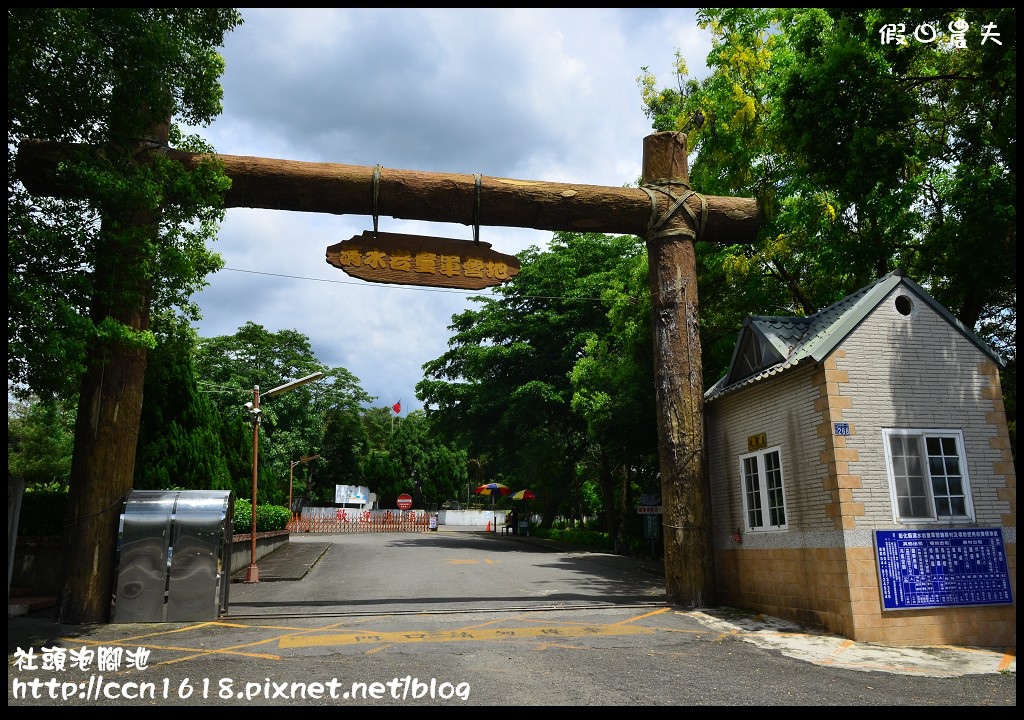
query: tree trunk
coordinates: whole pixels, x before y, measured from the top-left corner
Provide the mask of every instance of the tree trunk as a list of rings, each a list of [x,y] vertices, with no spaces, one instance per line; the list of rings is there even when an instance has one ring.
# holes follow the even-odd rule
[[[63,569],[58,604],[58,621],[68,624],[100,623],[110,621],[120,513],[133,485],[135,456],[139,432],[147,358],[146,347],[122,339],[93,339],[87,351],[86,370],[81,383],[62,552]],[[96,257],[91,318],[97,327],[108,317],[138,333],[150,330],[151,258],[146,256],[145,245],[157,239],[157,212],[117,208],[103,217]],[[162,139],[168,139],[164,125]]]
[[[710,487],[704,435],[701,348],[699,333],[695,242],[685,235],[657,234],[647,238],[654,344],[654,368],[658,415],[658,427],[665,549],[666,592],[670,602],[687,608],[715,606],[716,602]],[[660,132],[645,139],[643,182],[670,181],[669,187],[678,197],[688,188],[686,135]],[[662,230],[696,229],[685,213],[676,212]],[[669,208],[667,199],[659,205],[661,210]]]
[[[614,544],[616,553],[619,549],[619,540],[621,521],[621,515],[615,491],[617,486],[616,476],[613,470],[611,461],[603,447],[599,452],[599,483],[601,488],[602,500],[605,510],[605,530]]]
[[[59,622],[71,624],[106,622],[109,618],[118,527],[123,502],[132,488],[136,448],[141,414],[147,354],[145,349],[118,342],[102,346],[94,340],[88,352],[87,369],[82,381],[76,425],[69,498],[62,555],[65,564],[59,601]],[[107,315],[135,330],[146,330],[150,326],[147,304],[140,297],[140,302],[120,307],[94,308],[93,317],[98,324]],[[97,264],[97,278],[105,278],[108,284],[117,277],[115,266],[127,259],[122,255],[111,253],[109,248]]]

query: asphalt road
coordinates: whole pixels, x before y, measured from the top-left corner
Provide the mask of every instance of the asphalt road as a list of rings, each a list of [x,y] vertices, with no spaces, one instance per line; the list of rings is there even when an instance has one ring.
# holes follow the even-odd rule
[[[260,583],[231,583],[228,613],[208,621],[67,626],[55,623],[50,612],[9,619],[8,705],[183,706],[187,705],[416,706],[880,706],[1016,706],[1015,654],[972,648],[894,648],[854,643],[770,618],[727,608],[685,609],[667,605],[657,565],[614,555],[589,553],[543,541],[476,532],[293,536],[290,553],[260,561]]]

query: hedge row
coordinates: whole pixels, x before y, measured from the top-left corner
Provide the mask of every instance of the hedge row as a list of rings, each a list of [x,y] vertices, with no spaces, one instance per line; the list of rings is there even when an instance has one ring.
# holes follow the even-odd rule
[[[25,491],[22,500],[18,528],[18,536],[62,536],[68,499],[67,491]],[[282,506],[263,504],[257,506],[257,532],[279,531],[285,529],[289,519],[288,509]],[[234,503],[234,532],[242,534],[250,532],[252,519],[251,501],[237,498]]]

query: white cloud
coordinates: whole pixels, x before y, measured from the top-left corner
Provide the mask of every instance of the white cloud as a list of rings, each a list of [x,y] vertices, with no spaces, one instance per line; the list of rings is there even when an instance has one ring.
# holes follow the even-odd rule
[[[225,39],[224,112],[210,127],[198,130],[221,153],[434,172],[477,173],[487,176],[619,186],[636,181],[641,171],[643,138],[653,131],[642,107],[637,77],[647,66],[663,86],[673,86],[672,66],[678,49],[694,74],[702,75],[711,37],[696,27],[693,9],[595,9],[537,8],[471,9],[242,9],[243,24]],[[446,351],[452,315],[474,306],[466,298],[477,293],[376,284],[352,278],[325,262],[325,247],[373,228],[373,218],[230,208],[215,247],[228,265],[197,298],[204,317],[196,328],[203,337],[231,334],[250,320],[272,331],[291,329],[308,336],[319,361],[348,369],[383,406],[402,400],[403,413],[421,406],[414,391],[424,364]],[[548,242],[551,232],[483,226],[480,238],[507,255]],[[383,216],[377,219],[382,231],[473,239],[471,226],[405,221]]]

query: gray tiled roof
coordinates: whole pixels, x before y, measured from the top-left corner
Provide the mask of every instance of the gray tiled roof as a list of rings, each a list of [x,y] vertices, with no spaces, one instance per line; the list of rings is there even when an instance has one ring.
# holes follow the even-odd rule
[[[802,317],[755,317],[751,316],[748,320],[750,325],[755,327],[762,336],[779,352],[782,357],[787,357],[799,343],[805,334],[812,318]]]
[[[903,271],[895,270],[837,302],[807,317],[749,317],[744,321],[728,373],[705,392],[705,402],[710,401],[720,396],[761,381],[808,361],[821,362],[900,284],[904,286],[932,308],[1002,368],[1006,361],[974,333],[966,327],[922,288],[904,275]],[[779,353],[781,360],[767,364],[753,373],[730,382],[730,378],[736,374],[740,351],[749,333],[755,333]]]

